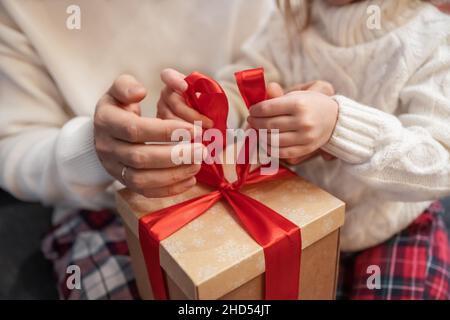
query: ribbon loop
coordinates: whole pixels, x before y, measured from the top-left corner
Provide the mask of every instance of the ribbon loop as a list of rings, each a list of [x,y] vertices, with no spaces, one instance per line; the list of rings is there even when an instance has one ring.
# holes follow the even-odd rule
[[[267,96],[264,75],[264,68],[257,68],[255,69],[246,70],[235,73],[236,82],[242,97],[248,109],[253,105],[265,100]],[[250,158],[257,150],[257,141],[251,141],[247,135],[243,146],[239,153],[238,158],[242,159],[243,156],[246,161],[242,164],[238,164],[236,167],[236,171],[240,185],[244,185],[250,170]],[[259,137],[258,132],[255,136]]]
[[[256,68],[254,69],[246,70],[235,73],[236,81],[242,97],[248,108],[253,105],[267,99],[266,89],[264,77],[264,68]]]
[[[185,80],[188,84],[188,88],[184,93],[184,97],[188,105],[195,109],[212,120],[216,129],[220,130],[224,138],[226,138],[226,124],[228,112],[228,100],[225,93],[219,84],[214,80],[198,72],[195,72],[185,78]],[[225,139],[223,139],[223,146],[227,145]]]
[[[238,180],[231,184],[225,177],[221,164],[209,164],[203,163],[200,171],[197,175],[197,180],[218,189],[207,194],[143,216],[139,221],[139,236],[142,250],[155,299],[167,299],[168,295],[159,258],[159,245],[161,241],[204,213],[222,198],[229,203],[238,219],[249,234],[257,243],[263,247],[266,267],[265,276],[265,299],[297,299],[301,253],[301,237],[299,227],[263,204],[239,192],[242,186],[285,177],[294,176],[292,172],[282,166],[274,175],[261,175],[259,170],[250,172],[248,139],[244,146],[240,152],[246,152],[246,163],[237,165]],[[206,116],[213,120],[215,128],[220,130],[223,134],[224,147],[226,143],[226,122],[228,111],[228,103],[224,92],[218,83],[199,73],[193,73],[185,79],[189,86],[184,95],[188,104]],[[266,99],[266,91],[263,72],[262,68],[240,71],[235,74],[239,89],[247,107]]]

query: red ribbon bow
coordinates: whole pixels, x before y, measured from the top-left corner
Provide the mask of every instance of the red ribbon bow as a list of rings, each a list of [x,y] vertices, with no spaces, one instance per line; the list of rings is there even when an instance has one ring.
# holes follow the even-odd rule
[[[232,208],[236,216],[245,229],[259,245],[263,247],[265,259],[265,299],[298,299],[298,292],[301,250],[301,236],[299,227],[263,204],[239,192],[239,188],[245,185],[291,176],[292,172],[282,166],[274,175],[261,175],[260,169],[250,172],[249,157],[245,157],[246,163],[235,166],[238,180],[231,184],[224,176],[222,164],[207,164],[203,163],[200,172],[196,175],[198,181],[214,187],[215,191],[157,211],[141,217],[139,223],[139,237],[148,273],[155,299],[168,299],[167,292],[159,257],[159,245],[161,241],[204,213],[217,202],[222,199],[226,200]],[[228,104],[226,96],[223,90],[217,82],[199,73],[193,73],[185,79],[189,85],[185,97],[188,104],[214,121],[215,128],[219,129],[226,138],[226,122],[228,111]],[[266,99],[266,93],[263,69],[259,68],[239,72],[235,74],[237,83],[242,96],[248,107]],[[248,138],[240,152],[244,152],[248,155]]]

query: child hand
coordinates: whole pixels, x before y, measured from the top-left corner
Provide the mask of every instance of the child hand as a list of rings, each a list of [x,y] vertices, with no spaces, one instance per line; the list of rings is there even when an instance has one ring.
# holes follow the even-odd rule
[[[320,92],[311,91],[293,91],[285,95],[266,100],[251,107],[248,121],[251,126],[256,129],[279,129],[279,157],[282,159],[296,159],[303,158],[315,152],[328,142],[334,130],[336,124],[338,112],[338,103],[330,97]],[[270,144],[271,139],[268,139]]]
[[[157,117],[163,119],[170,119],[183,120],[190,123],[194,123],[194,121],[202,121],[202,126],[205,128],[209,128],[213,127],[213,121],[187,105],[182,95],[187,89],[188,85],[184,79],[185,75],[173,69],[164,69],[161,73],[161,79],[165,84],[165,86],[161,92],[161,95],[157,105]]]

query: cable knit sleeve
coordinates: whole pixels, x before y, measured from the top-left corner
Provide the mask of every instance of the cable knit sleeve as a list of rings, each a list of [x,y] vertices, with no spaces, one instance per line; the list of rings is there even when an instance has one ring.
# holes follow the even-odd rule
[[[72,117],[66,112],[65,103],[51,77],[27,38],[0,7],[0,186],[21,199],[31,201],[40,201],[46,204],[56,204],[74,207],[95,208],[102,207],[112,201],[105,191],[107,187],[113,180],[102,167],[95,153],[93,139],[93,126],[91,117]]]
[[[448,44],[438,48],[431,57],[413,75],[400,93],[399,106],[400,113],[396,116],[380,111],[373,107],[364,105],[343,96],[334,96],[339,105],[339,115],[335,130],[329,142],[323,149],[343,160],[345,169],[388,199],[408,201],[419,201],[436,199],[450,194],[450,48]]]

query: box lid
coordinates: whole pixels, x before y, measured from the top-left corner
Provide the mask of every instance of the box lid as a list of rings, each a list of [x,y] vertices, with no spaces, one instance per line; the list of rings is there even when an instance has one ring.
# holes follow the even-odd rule
[[[222,200],[204,214],[161,242],[160,253],[161,266],[190,299],[217,299],[263,273],[265,269],[263,249],[251,238],[236,219],[230,206]],[[242,187],[241,192],[263,203],[299,226],[302,234],[302,249],[309,246],[342,226],[344,222],[344,202],[297,176]],[[116,197],[119,213],[132,232],[138,237],[138,221],[141,216],[209,192],[214,189],[198,184],[183,194],[165,198],[146,198],[127,189],[119,190]]]

